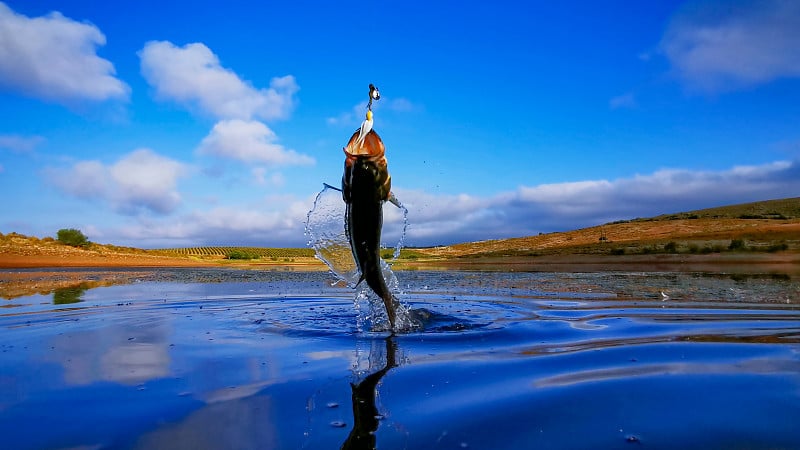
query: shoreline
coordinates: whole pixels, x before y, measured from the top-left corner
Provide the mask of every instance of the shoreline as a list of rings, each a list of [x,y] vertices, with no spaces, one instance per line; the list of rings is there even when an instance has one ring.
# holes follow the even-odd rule
[[[461,258],[413,261],[402,260],[391,263],[395,272],[412,271],[437,271],[514,272],[596,273],[600,272],[689,273],[714,274],[734,276],[767,276],[781,278],[800,278],[800,253],[787,252],[774,254],[746,253],[733,253],[702,255],[677,255],[671,254],[649,255],[555,255],[545,256]],[[278,272],[324,272],[329,269],[321,261],[283,262],[230,262],[226,260],[199,260],[140,255],[131,255],[64,257],[49,255],[16,255],[0,254],[0,298],[9,300],[22,296],[36,294],[48,295],[60,289],[82,289],[131,283],[163,270],[178,269],[209,269]]]
[[[746,272],[755,270],[769,272],[777,272],[800,275],[800,253],[785,253],[732,253],[701,255],[671,254],[637,255],[556,255],[525,257],[488,257],[453,259],[439,261],[423,262],[422,265],[447,270],[483,270],[487,271],[508,270],[528,272],[591,272],[614,271],[669,272]],[[400,268],[417,265],[414,263],[408,264],[404,262]]]
[[[426,259],[389,261],[395,270],[487,270],[491,271],[506,270],[539,272],[546,271],[578,271],[582,272],[631,270],[654,271],[710,271],[734,267],[766,267],[783,268],[795,273],[800,273],[800,253],[794,252],[764,253],[740,252],[728,252],[716,254],[588,255],[578,254],[556,255]],[[144,269],[171,268],[225,268],[251,270],[327,271],[327,267],[321,261],[310,258],[303,261],[283,262],[210,260],[142,255],[28,255],[0,254],[0,269],[6,270],[21,269],[59,269],[78,268],[83,269],[140,268]]]

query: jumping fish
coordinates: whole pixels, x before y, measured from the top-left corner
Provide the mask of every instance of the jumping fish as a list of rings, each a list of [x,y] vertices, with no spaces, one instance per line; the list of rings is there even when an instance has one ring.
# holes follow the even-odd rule
[[[344,150],[345,156],[344,172],[342,180],[342,193],[346,206],[345,227],[355,261],[361,275],[358,283],[366,281],[368,285],[383,301],[392,330],[395,329],[397,301],[386,285],[381,268],[380,246],[383,218],[383,203],[388,200],[396,204],[396,200],[391,192],[391,178],[388,171],[384,145],[380,137],[372,127],[372,101],[380,98],[376,87],[370,84],[370,100],[365,122],[360,129],[354,132]]]

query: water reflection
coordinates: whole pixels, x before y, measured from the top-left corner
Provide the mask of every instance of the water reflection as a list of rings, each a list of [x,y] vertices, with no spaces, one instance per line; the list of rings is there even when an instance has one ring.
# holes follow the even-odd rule
[[[796,426],[800,412],[800,283],[765,277],[734,280],[725,273],[715,277],[691,274],[637,273],[560,274],[403,272],[404,290],[416,308],[430,312],[421,331],[390,337],[359,331],[349,289],[330,286],[327,274],[191,270],[159,270],[156,280],[94,290],[63,296],[84,301],[78,306],[54,306],[55,294],[39,294],[3,303],[16,307],[0,310],[0,432],[4,448],[368,448],[623,448],[631,435],[650,447],[713,448],[800,448]]]
[[[385,365],[367,376],[359,383],[351,383],[353,418],[353,427],[347,438],[340,448],[344,450],[359,449],[376,449],[376,437],[375,433],[383,416],[379,413],[376,402],[377,385],[388,371],[397,366],[397,346],[393,335],[385,338],[385,358],[380,358],[381,355],[370,354],[370,361],[385,359]]]
[[[129,318],[124,322],[109,327],[101,326],[97,327],[74,324],[66,328],[67,332],[57,334],[51,338],[42,357],[44,361],[56,363],[61,369],[64,384],[69,386],[88,385],[99,382],[113,382],[125,385],[134,385],[170,375],[171,358],[169,351],[169,341],[174,331],[170,321],[151,317],[146,320],[136,320]]]
[[[53,304],[58,305],[71,304],[80,302],[84,293],[89,289],[94,287],[85,282],[76,285],[65,287],[55,289],[53,293]]]

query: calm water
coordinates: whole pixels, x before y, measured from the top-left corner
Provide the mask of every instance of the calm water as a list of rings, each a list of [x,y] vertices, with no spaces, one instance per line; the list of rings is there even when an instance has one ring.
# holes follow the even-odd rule
[[[77,288],[0,300],[0,447],[12,449],[69,448],[305,449],[370,448],[398,449],[609,448],[800,448],[800,279],[784,275],[736,276],[663,273],[607,273],[397,272],[401,297],[424,321],[423,329],[393,336],[369,330],[374,316],[363,304],[355,308],[353,289],[332,286],[329,274],[185,269],[142,273],[134,283],[89,289]]]

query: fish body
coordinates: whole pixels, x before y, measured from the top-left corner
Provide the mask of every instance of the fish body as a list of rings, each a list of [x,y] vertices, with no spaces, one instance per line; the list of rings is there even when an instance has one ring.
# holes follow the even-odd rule
[[[356,264],[361,274],[359,282],[366,281],[369,287],[383,300],[392,331],[395,327],[396,309],[397,301],[386,286],[381,267],[380,246],[383,218],[383,203],[391,197],[391,178],[388,171],[384,144],[376,132],[371,130],[360,139],[360,130],[353,134],[344,150],[346,156],[342,184],[342,194],[346,205],[345,228]]]

